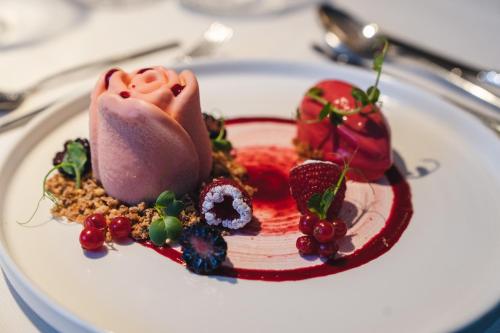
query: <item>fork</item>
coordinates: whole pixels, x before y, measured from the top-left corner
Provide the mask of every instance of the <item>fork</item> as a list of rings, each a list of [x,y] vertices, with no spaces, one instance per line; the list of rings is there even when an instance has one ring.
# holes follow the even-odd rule
[[[179,45],[178,41],[169,43],[126,55],[103,60],[74,67],[52,75],[43,79],[29,88],[21,92],[13,93],[4,93],[0,92],[0,111],[12,111],[20,105],[29,94],[33,93],[47,84],[52,81],[80,70],[96,67],[101,67],[125,61]],[[187,63],[191,62],[193,59],[209,55],[215,52],[218,47],[232,38],[233,34],[233,29],[218,22],[213,22],[203,34],[201,38],[193,47],[189,49],[180,56],[176,57],[174,61]],[[11,113],[0,118],[0,129],[3,129],[22,119],[25,119],[39,113],[52,104],[52,103],[41,108],[20,114]],[[11,103],[10,109],[4,107]],[[10,99],[8,97],[16,97]]]

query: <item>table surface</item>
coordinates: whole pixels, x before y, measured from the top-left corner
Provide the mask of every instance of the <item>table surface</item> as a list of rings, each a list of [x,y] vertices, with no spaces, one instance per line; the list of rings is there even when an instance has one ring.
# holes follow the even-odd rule
[[[68,30],[38,43],[0,51],[0,71],[2,78],[0,89],[20,89],[48,74],[87,61],[156,44],[172,39],[179,39],[185,47],[193,44],[210,23],[217,20],[234,28],[234,37],[216,56],[220,58],[283,59],[317,62],[325,61],[310,49],[312,41],[321,41],[322,30],[315,15],[315,8],[312,4],[282,13],[250,17],[215,17],[194,12],[179,5],[177,1],[148,1],[145,5],[116,8],[81,9],[80,20]],[[413,1],[387,0],[372,1],[354,0],[340,0],[334,2],[367,21],[377,22],[382,29],[398,37],[439,53],[476,66],[500,70],[500,43],[491,41],[490,34],[498,31],[500,15],[500,2],[496,0],[449,0],[435,1],[429,0]],[[55,332],[55,330],[38,317],[16,293],[2,274],[0,278],[0,332]],[[88,78],[79,80],[64,87],[50,90],[28,100],[18,112],[26,112],[56,97],[60,98],[85,89],[91,90],[97,72]],[[178,51],[168,51],[130,62],[122,67],[127,69],[154,64],[168,64]],[[23,134],[24,128],[20,126],[0,134],[0,161],[4,160],[10,147]],[[500,310],[488,315],[488,324],[484,324],[485,320],[475,323],[468,331],[500,332]]]

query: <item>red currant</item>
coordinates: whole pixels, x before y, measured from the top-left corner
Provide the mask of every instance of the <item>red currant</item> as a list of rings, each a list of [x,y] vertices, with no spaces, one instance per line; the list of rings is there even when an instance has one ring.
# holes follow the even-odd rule
[[[334,220],[332,224],[334,228],[335,236],[334,234],[335,239],[339,239],[345,236],[347,232],[347,227],[346,223],[341,220],[337,219],[335,220]]]
[[[84,228],[80,234],[79,240],[81,245],[85,250],[94,251],[99,250],[103,246],[105,238],[103,231],[91,226]]]
[[[307,235],[312,235],[313,233],[313,229],[315,225],[319,220],[315,215],[309,214],[305,214],[307,215],[301,215],[299,222],[299,230],[303,233]]]
[[[105,230],[107,226],[106,219],[103,214],[97,213],[87,216],[84,222],[84,227],[93,227],[103,231]]]
[[[313,235],[316,240],[321,243],[325,243],[329,242],[334,239],[335,234],[335,230],[330,222],[326,221],[327,220],[322,220],[315,224],[313,231]]]
[[[317,253],[318,245],[317,241],[312,237],[310,236],[302,236],[298,238],[296,242],[296,246],[299,252],[304,255],[308,255],[315,254]]]
[[[338,245],[334,242],[330,242],[326,243],[323,243],[319,244],[318,249],[318,254],[323,258],[327,259],[331,258],[337,253],[338,249]]]
[[[127,217],[121,216],[112,219],[109,226],[109,229],[112,237],[116,239],[122,239],[128,237],[131,231],[131,223],[130,221]]]

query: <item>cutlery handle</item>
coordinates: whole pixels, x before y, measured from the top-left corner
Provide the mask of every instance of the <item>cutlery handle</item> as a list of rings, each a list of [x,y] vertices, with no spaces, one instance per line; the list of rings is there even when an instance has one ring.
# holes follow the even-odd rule
[[[31,93],[41,88],[45,85],[56,79],[84,70],[92,68],[97,68],[102,67],[129,60],[161,51],[173,48],[180,47],[180,41],[169,41],[169,42],[126,54],[111,57],[91,62],[86,63],[72,67],[56,73],[50,75],[40,80],[34,84],[27,90]]]
[[[463,107],[478,115],[500,122],[500,98],[484,88],[460,76],[436,66],[435,68],[409,65],[389,60],[384,65],[384,71],[389,74],[419,86],[427,90],[434,92],[450,101]]]
[[[431,92],[436,93],[451,102],[465,109],[478,116],[491,128],[498,134],[500,134],[500,99],[490,92],[456,75],[445,76],[442,72],[436,72],[424,69],[420,67],[405,66],[392,62],[388,58],[383,67],[384,72],[403,80],[411,83]],[[322,46],[314,44],[313,49],[323,55],[336,62],[341,62],[360,67],[367,68],[371,68],[371,60],[366,59],[351,53],[339,53],[327,46]]]

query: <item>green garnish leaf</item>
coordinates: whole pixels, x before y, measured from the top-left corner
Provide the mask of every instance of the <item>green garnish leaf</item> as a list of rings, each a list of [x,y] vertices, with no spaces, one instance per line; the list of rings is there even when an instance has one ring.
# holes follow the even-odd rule
[[[81,178],[85,169],[85,165],[88,159],[87,152],[83,145],[81,143],[74,141],[70,141],[67,145],[67,150],[65,155],[63,159],[63,163],[66,163],[62,168],[65,172],[71,175],[75,176],[76,187],[79,188],[81,187]]]
[[[316,193],[312,195],[308,201],[308,207],[309,211],[316,215],[321,219],[326,219],[328,214],[329,209],[336,196],[336,195],[342,184],[345,179],[346,174],[350,167],[347,164],[343,169],[335,185],[329,187],[322,193]]]
[[[149,229],[149,237],[152,243],[158,246],[163,246],[168,236],[165,222],[163,218],[158,218],[153,221],[150,225],[148,231]]]
[[[184,208],[184,204],[181,200],[177,200],[174,192],[170,191],[164,191],[159,195],[157,199],[154,207],[158,213],[161,217],[172,216],[177,217]]]
[[[309,210],[310,211],[318,216],[321,216],[321,201],[322,197],[319,193],[315,193],[310,197],[308,201],[307,206]]]
[[[370,104],[375,104],[378,100],[380,96],[380,91],[377,87],[373,86],[371,86],[367,89],[367,93],[369,97],[369,100]]]
[[[365,91],[355,87],[353,87],[351,94],[354,99],[359,102],[364,106],[366,106],[369,102],[368,96]]]
[[[166,207],[164,211],[166,216],[174,217],[179,216],[179,215],[184,208],[184,203],[180,200],[174,200],[171,204]]]
[[[175,199],[175,193],[174,193],[171,191],[163,191],[158,197],[156,201],[155,206],[159,207],[164,208],[168,207]]]
[[[330,111],[330,103],[328,103],[324,105],[319,115],[319,120],[321,121],[327,117],[329,115]]]
[[[307,96],[312,97],[321,97],[323,94],[324,93],[322,89],[318,87],[313,87],[309,89],[307,93]]]
[[[213,141],[212,139],[212,144],[215,151],[221,151],[228,152],[232,150],[232,145],[230,141],[223,139],[217,140],[219,139],[214,139]]]
[[[177,240],[180,236],[182,232],[182,225],[181,221],[177,218],[173,216],[168,216],[163,219],[164,221],[165,229],[167,236],[168,239],[173,240]]]

